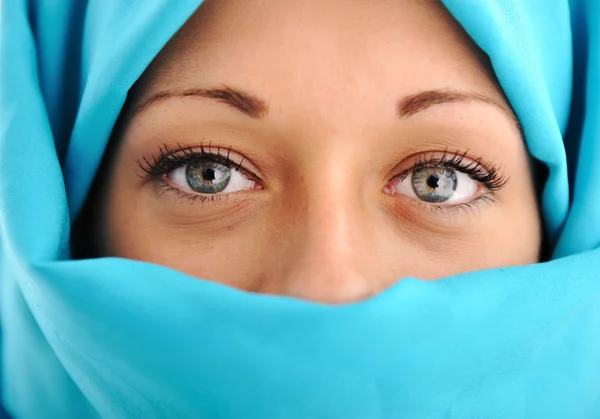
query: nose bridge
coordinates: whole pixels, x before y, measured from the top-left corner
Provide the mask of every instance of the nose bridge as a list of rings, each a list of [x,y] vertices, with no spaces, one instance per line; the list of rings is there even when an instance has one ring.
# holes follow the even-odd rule
[[[304,189],[302,205],[298,205],[294,216],[298,221],[294,229],[291,247],[287,249],[285,258],[287,262],[280,273],[282,292],[287,295],[329,303],[342,303],[363,299],[374,293],[378,288],[365,269],[367,260],[372,256],[369,252],[369,232],[363,220],[368,217],[361,190],[365,186],[357,179],[350,178],[347,174],[352,172],[344,168],[343,158],[339,157],[336,163],[321,165],[322,170],[308,172],[304,179]]]
[[[364,185],[356,169],[352,170],[352,159],[340,154],[331,152],[329,156],[323,157],[323,161],[316,164],[314,169],[309,170],[304,177],[305,189],[305,204],[302,208],[300,218],[304,220],[304,231],[306,243],[324,257],[330,257],[343,258],[351,256],[357,249],[357,239],[363,234],[359,220],[365,216],[362,190]]]

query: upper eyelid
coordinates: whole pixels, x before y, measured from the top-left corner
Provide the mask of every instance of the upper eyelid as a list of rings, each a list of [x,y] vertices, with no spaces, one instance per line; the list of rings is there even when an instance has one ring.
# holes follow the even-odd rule
[[[394,165],[388,173],[388,182],[399,177],[399,175],[409,172],[419,165],[425,165],[434,166],[454,159],[458,157],[462,161],[466,159],[472,161],[477,160],[468,156],[468,149],[466,152],[458,151],[453,151],[446,149],[441,150],[421,151],[402,158],[401,161]],[[434,159],[435,154],[441,156]]]
[[[473,172],[476,172],[480,178],[486,178],[482,181],[489,183],[486,186],[492,189],[501,189],[509,182],[510,178],[504,175],[499,167],[494,164],[485,163],[482,158],[473,158],[468,156],[468,152],[452,152],[445,150],[443,151],[433,151],[417,153],[405,158],[391,170],[397,173],[388,178],[388,182],[405,179],[407,175],[418,167],[449,167],[459,171],[462,169],[463,173],[470,175],[473,179]],[[418,158],[418,160],[408,164],[406,168],[401,170],[398,168],[408,160]],[[440,157],[433,158],[434,155],[440,155]],[[480,181],[482,179],[474,179]]]
[[[165,144],[160,147],[158,158],[156,155],[151,156],[152,162],[145,156],[136,161],[138,166],[150,177],[159,176],[183,166],[194,160],[205,159],[214,159],[217,163],[226,164],[230,162],[235,169],[242,172],[258,181],[262,181],[262,173],[251,161],[242,154],[230,148],[225,148],[220,146],[204,145],[184,147],[180,146],[175,151]],[[159,168],[161,165],[167,165],[168,167]]]

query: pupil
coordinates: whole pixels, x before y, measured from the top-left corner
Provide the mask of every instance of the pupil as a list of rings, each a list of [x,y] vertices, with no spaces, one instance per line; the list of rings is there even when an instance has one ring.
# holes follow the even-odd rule
[[[205,168],[202,173],[204,180],[209,181],[214,181],[216,177],[215,176],[215,170],[210,168]]]
[[[434,189],[438,188],[439,186],[439,179],[438,177],[434,175],[430,175],[427,179],[426,182],[428,187]]]

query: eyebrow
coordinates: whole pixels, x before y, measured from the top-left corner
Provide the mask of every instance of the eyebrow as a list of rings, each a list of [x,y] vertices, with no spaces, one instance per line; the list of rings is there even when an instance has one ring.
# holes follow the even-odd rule
[[[211,99],[224,103],[254,119],[260,119],[268,114],[268,106],[265,101],[252,94],[227,86],[211,88],[193,88],[182,90],[161,91],[150,96],[134,109],[132,113],[134,115],[155,104],[170,98],[185,97],[199,97]],[[436,105],[448,103],[463,102],[478,102],[494,106],[505,113],[519,126],[519,122],[512,110],[500,102],[480,93],[468,92],[450,89],[439,89],[423,91],[403,98],[398,101],[396,108],[397,113],[400,118],[409,117]]]
[[[477,102],[492,105],[504,112],[514,121],[518,124],[518,120],[512,110],[504,105],[500,102],[485,95],[477,93],[446,89],[441,90],[431,90],[422,92],[408,96],[400,100],[397,105],[397,113],[400,118],[408,117],[422,111],[435,105],[447,103],[464,102]]]
[[[134,109],[132,113],[134,115],[155,104],[170,98],[193,97],[199,97],[213,99],[226,104],[240,111],[250,117],[255,119],[259,119],[265,116],[268,112],[268,106],[262,99],[238,89],[236,89],[226,86],[218,88],[194,88],[182,90],[163,91],[153,94]]]

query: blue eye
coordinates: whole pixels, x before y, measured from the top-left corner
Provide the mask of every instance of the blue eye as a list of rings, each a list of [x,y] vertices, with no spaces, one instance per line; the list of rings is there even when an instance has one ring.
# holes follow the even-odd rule
[[[195,160],[174,170],[167,174],[167,178],[180,188],[184,190],[206,195],[213,194],[223,194],[252,189],[256,188],[256,182],[247,178],[240,171],[223,164],[208,160]]]
[[[457,186],[457,177],[454,170],[446,168],[425,167],[415,170],[412,174],[411,184],[415,193],[418,198],[424,201],[437,203],[446,201],[452,197],[456,190]]]
[[[468,202],[474,199],[479,189],[479,183],[464,173],[450,168],[437,166],[428,167],[426,166],[414,169],[405,177],[394,182],[390,188],[392,193],[403,195],[429,203],[445,203],[447,204]]]
[[[192,190],[199,193],[211,194],[221,192],[227,187],[231,179],[231,169],[220,163],[195,161],[186,165],[185,174],[187,183]]]

